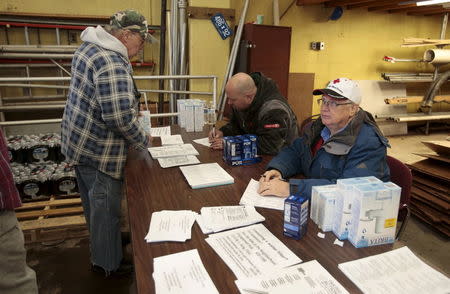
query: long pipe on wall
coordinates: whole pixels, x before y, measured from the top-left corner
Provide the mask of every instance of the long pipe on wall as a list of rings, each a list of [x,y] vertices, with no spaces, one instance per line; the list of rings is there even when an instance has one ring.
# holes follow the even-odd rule
[[[161,0],[161,13],[160,36],[160,47],[159,70],[159,75],[164,75],[165,73],[165,69],[166,57],[165,53],[166,49],[166,13],[167,0]],[[164,94],[165,93],[160,93],[159,96],[158,112],[163,112]],[[159,88],[160,90],[164,90],[165,86],[164,80],[160,79],[162,80],[159,80]]]

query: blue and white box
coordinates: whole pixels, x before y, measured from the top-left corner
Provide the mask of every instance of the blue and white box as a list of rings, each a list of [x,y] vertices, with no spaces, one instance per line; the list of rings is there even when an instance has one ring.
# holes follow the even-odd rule
[[[284,206],[284,218],[283,233],[285,236],[293,238],[297,240],[301,239],[307,231],[308,209],[309,203],[308,198],[301,195],[292,195],[285,199]]]
[[[318,221],[318,227],[324,232],[332,231],[333,225],[333,220],[335,209],[335,204],[337,193],[336,191],[323,191],[319,193],[319,198]]]
[[[358,185],[364,184],[377,183],[382,183],[382,181],[372,175],[367,177],[359,177],[342,179],[338,179],[336,184],[339,191],[336,198],[336,202],[335,211],[333,219],[333,232],[339,240],[344,240],[348,238],[348,234],[352,218],[351,214],[352,212],[351,205],[352,207],[352,202],[353,188]]]
[[[348,239],[354,246],[358,248],[391,243],[395,241],[396,226],[401,192],[401,188],[390,181],[385,183],[374,183],[354,186],[352,206],[352,219]]]

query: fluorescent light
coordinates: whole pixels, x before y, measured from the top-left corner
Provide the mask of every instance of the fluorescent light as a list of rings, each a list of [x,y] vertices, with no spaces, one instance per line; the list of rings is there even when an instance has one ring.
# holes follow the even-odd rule
[[[416,2],[417,7],[418,6],[433,5],[437,4],[450,3],[450,1],[442,0],[429,0],[425,1],[420,1]]]

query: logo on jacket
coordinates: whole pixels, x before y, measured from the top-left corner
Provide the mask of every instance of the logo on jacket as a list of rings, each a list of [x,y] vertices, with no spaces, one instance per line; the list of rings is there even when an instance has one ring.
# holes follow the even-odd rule
[[[280,128],[280,124],[267,124],[263,126],[265,127],[264,128],[268,129],[273,128]]]

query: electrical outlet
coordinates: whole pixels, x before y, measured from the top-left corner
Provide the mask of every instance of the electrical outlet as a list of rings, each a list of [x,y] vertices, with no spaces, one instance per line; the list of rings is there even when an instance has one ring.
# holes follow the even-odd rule
[[[323,42],[311,42],[310,44],[310,48],[313,50],[323,50],[325,47],[325,43]]]
[[[317,46],[316,42],[311,42],[310,44],[310,48],[313,50],[317,50]]]

